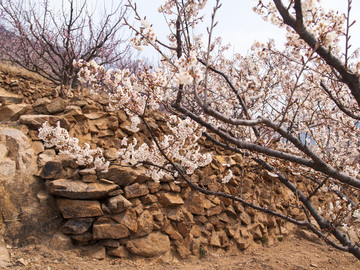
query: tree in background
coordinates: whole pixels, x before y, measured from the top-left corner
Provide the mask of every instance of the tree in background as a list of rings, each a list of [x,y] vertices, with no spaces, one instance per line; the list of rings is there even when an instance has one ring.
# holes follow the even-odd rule
[[[112,8],[104,8],[103,12],[97,12],[90,10],[88,1],[63,0],[59,10],[52,6],[48,0],[40,1],[25,1],[4,0],[0,2],[0,17],[2,25],[2,38],[0,43],[1,57],[30,71],[37,73],[56,84],[62,86],[62,94],[66,94],[63,87],[70,89],[78,70],[73,65],[73,59],[83,59],[87,61],[95,60],[104,65],[114,65],[118,67],[127,67],[132,65],[129,47],[125,42],[122,21],[126,13],[126,8],[123,7],[121,2],[114,7],[112,2],[106,4]]]
[[[230,60],[225,57],[225,52],[228,47],[221,44],[221,38],[213,38],[213,30],[216,26],[216,14],[222,4],[217,0],[211,18],[206,45],[194,30],[202,20],[201,12],[206,0],[177,1],[167,0],[158,10],[167,17],[170,29],[168,42],[159,40],[151,25],[138,14],[135,3],[129,0],[128,4],[141,24],[139,28],[129,25],[137,35],[131,40],[133,47],[152,46],[162,55],[162,61],[156,70],[145,69],[134,76],[127,70],[107,70],[93,62],[77,61],[81,77],[97,91],[109,93],[109,108],[125,110],[131,117],[131,130],[137,133],[140,122],[147,127],[153,139],[151,144],[141,143],[134,138],[125,138],[118,154],[121,164],[135,166],[146,165],[149,176],[158,181],[167,175],[174,177],[175,181],[185,181],[192,188],[206,194],[220,196],[240,202],[244,205],[307,228],[334,247],[351,253],[360,260],[359,226],[360,218],[359,196],[360,180],[359,174],[360,118],[360,83],[358,50],[350,54],[350,34],[352,23],[350,19],[351,0],[348,0],[348,14],[324,10],[319,1],[305,0],[258,0],[254,10],[278,26],[287,28],[285,49],[279,51],[272,40],[265,44],[255,43],[247,56],[237,54]],[[194,171],[211,162],[211,153],[204,153],[197,142],[203,137],[226,150],[242,156],[241,160],[224,163],[216,185],[200,185],[190,176]],[[233,177],[245,178],[248,173],[246,164],[255,162],[269,189],[258,192],[271,194],[266,205],[242,193],[243,186],[234,186]],[[169,130],[167,134],[155,133],[145,119],[159,108],[163,109]],[[279,188],[286,190],[287,197],[278,192]],[[343,50],[340,43],[341,37],[346,42]],[[281,200],[287,207],[277,207]],[[52,127],[44,125],[45,130]]]

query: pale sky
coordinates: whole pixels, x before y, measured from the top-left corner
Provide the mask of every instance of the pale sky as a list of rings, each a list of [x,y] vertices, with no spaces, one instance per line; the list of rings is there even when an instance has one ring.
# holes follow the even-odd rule
[[[214,35],[223,37],[223,44],[231,43],[233,47],[231,52],[237,53],[246,54],[248,50],[254,41],[266,42],[271,38],[275,39],[277,45],[281,46],[285,40],[284,35],[284,29],[280,29],[268,22],[265,22],[261,17],[252,11],[252,7],[258,3],[258,0],[221,0],[222,6],[217,14],[218,25],[215,29]],[[138,11],[142,17],[146,16],[148,21],[152,24],[158,38],[166,43],[166,36],[169,32],[162,14],[158,13],[158,7],[166,1],[164,0],[132,0],[137,3]],[[354,0],[351,13],[351,19],[359,21],[352,28],[351,34],[352,38],[353,49],[360,47],[360,0]],[[346,12],[348,0],[322,0],[323,6],[330,9],[338,10],[342,12]],[[199,32],[207,33],[205,28],[209,26],[211,13],[216,0],[208,0],[207,7],[200,13],[206,15],[207,19],[203,24],[199,25]],[[111,3],[118,3],[118,0],[87,0],[91,6],[96,6],[97,11],[105,6],[107,9],[111,9]],[[153,63],[159,60],[159,55],[152,48],[145,48],[141,55],[147,58]],[[57,0],[50,0],[58,8],[62,1]],[[123,0],[123,4],[128,1]]]
[[[275,38],[277,45],[281,45],[284,41],[284,29],[280,29],[268,22],[265,22],[261,17],[251,10],[258,0],[222,0],[222,6],[217,14],[217,19],[219,23],[215,30],[215,36],[222,36],[224,43],[231,43],[233,46],[232,52],[245,54],[255,40],[265,42],[270,38]],[[140,14],[146,16],[148,21],[153,24],[154,30],[158,33],[162,33],[158,35],[164,41],[164,33],[168,33],[167,27],[161,14],[157,10],[160,4],[164,3],[164,0],[135,0]],[[352,36],[353,48],[360,47],[360,0],[355,0],[352,5],[351,18],[359,21],[353,26],[351,34]],[[337,10],[345,12],[347,8],[347,0],[322,0],[323,4],[326,8]],[[143,54],[151,60],[157,61],[158,57],[152,49],[145,49]],[[216,0],[208,0],[207,7],[203,12],[209,18]],[[209,20],[200,26],[204,32],[207,26],[209,26]]]

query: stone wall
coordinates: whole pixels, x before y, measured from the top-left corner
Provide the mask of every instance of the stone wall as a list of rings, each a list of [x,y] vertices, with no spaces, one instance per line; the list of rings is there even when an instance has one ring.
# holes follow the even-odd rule
[[[38,190],[34,196],[41,207],[52,209],[53,218],[60,210],[62,221],[59,231],[54,237],[78,246],[86,246],[96,250],[99,258],[106,255],[124,257],[132,254],[149,257],[171,252],[183,258],[205,252],[208,248],[233,249],[246,249],[255,241],[264,242],[273,240],[288,233],[292,226],[270,216],[255,211],[229,199],[204,195],[189,188],[186,183],[175,184],[171,179],[163,179],[158,184],[144,175],[144,168],[130,168],[117,165],[115,154],[125,136],[136,137],[140,142],[147,142],[151,136],[144,129],[134,135],[127,127],[131,124],[125,112],[110,112],[106,110],[106,97],[82,95],[68,99],[54,98],[50,95],[36,100],[31,104],[25,104],[22,100],[15,102],[6,99],[6,94],[2,94],[0,98],[8,102],[2,102],[1,110],[12,103],[24,108],[20,110],[9,110],[3,121],[15,121],[17,129],[27,136],[37,161],[37,168],[34,174],[36,180],[45,184],[47,194]],[[206,167],[198,170],[191,177],[192,181],[210,189],[236,194],[241,193],[244,198],[252,199],[254,203],[268,206],[273,195],[267,187],[272,181],[271,177],[262,174],[256,163],[246,160],[241,155],[224,152],[205,141],[202,146],[215,153],[213,162]],[[107,173],[98,173],[81,168],[72,160],[60,155],[53,149],[44,149],[42,142],[37,138],[38,129],[44,121],[60,122],[62,127],[66,128],[72,137],[77,137],[81,143],[88,142],[91,146],[105,148],[105,157],[113,163]],[[148,120],[155,132],[167,131],[164,118],[160,113],[152,113]],[[278,200],[273,207],[285,211],[292,201],[291,196],[279,187],[276,192],[282,195],[285,200]],[[226,186],[221,183],[224,162],[231,165],[235,177]],[[289,210],[290,215],[301,215],[296,210]],[[56,207],[51,207],[52,200],[56,200]]]

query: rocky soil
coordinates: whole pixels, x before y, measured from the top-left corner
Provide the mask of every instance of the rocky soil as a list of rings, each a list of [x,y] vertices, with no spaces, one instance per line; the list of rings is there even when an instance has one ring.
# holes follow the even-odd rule
[[[345,270],[360,269],[360,261],[349,254],[338,251],[321,243],[314,243],[299,237],[289,237],[280,242],[279,241],[269,246],[255,243],[248,249],[244,251],[225,252],[221,251],[211,250],[201,258],[193,256],[185,260],[178,259],[167,254],[157,258],[147,259],[138,257],[134,257],[126,259],[119,259],[107,257],[102,260],[93,259],[88,257],[79,249],[64,251],[58,251],[42,245],[37,246],[33,245],[22,248],[13,248],[9,249],[12,258],[10,266],[2,269],[35,269],[40,270],[63,269],[120,269],[124,270],[137,269],[175,269],[179,270],[184,269],[200,270],[204,269],[211,270],[219,269],[223,270],[260,269],[288,269],[299,270],[312,269]]]

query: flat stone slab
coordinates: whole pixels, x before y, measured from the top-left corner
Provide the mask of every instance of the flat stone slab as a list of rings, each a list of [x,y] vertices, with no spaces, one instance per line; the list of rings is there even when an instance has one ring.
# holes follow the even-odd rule
[[[93,226],[93,238],[96,239],[119,239],[124,238],[130,235],[130,233],[127,227],[121,224],[110,223],[98,224],[95,223]]]
[[[60,199],[59,199],[56,201],[60,211],[64,218],[75,218],[92,217],[101,216],[104,214],[101,208],[100,201],[84,200]]]
[[[81,181],[75,180],[60,179],[52,181],[46,181],[46,188],[49,194],[62,197],[73,199],[98,199],[106,196],[110,192],[119,187],[115,184],[96,183],[85,183]]]
[[[2,105],[13,104],[17,104],[22,103],[23,99],[22,97],[13,93],[9,92],[4,89],[0,87],[0,103],[4,104]]]
[[[163,254],[169,250],[170,250],[170,241],[168,236],[158,231],[148,234],[147,236],[128,241],[126,245],[127,250],[128,250],[133,254],[134,254],[146,257],[154,257]]]

